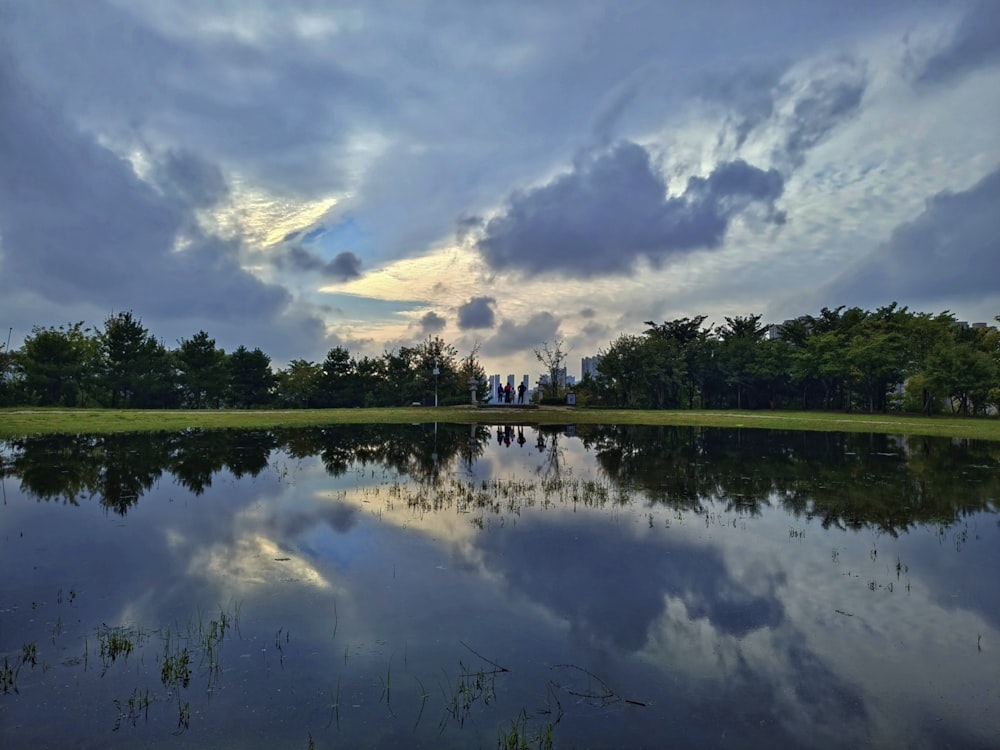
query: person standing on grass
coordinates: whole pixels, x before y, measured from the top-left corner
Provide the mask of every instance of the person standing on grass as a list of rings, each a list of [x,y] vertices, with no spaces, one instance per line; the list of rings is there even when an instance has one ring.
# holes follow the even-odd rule
[[[521,382],[518,386],[517,390],[518,392],[518,404],[524,404],[524,396],[526,389],[525,383]]]

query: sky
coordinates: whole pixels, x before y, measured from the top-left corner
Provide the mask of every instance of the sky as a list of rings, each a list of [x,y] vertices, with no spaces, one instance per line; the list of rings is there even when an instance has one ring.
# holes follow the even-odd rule
[[[77,322],[100,327],[110,314],[130,310],[170,349],[204,329],[224,349],[261,347],[279,368],[295,358],[321,362],[333,346],[371,357],[439,336],[465,356],[476,347],[487,373],[540,374],[534,349],[561,340],[571,374],[580,375],[580,360],[655,322],[702,315],[717,325],[727,316],[758,314],[768,323],[847,304],[873,310],[895,301],[917,312],[953,312],[960,320],[993,322],[1000,305],[1000,1],[737,0],[628,2],[276,2],[176,0],[0,0],[0,327],[16,349],[33,328]]]

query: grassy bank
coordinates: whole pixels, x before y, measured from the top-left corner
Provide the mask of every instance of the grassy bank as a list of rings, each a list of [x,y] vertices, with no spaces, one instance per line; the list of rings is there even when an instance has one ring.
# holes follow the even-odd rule
[[[178,410],[162,411],[124,410],[0,409],[0,438],[53,433],[98,433],[152,431],[177,431],[191,428],[228,429],[280,427],[310,427],[337,424],[399,424],[420,422],[550,424],[621,424],[711,426],[798,430],[893,433],[993,440],[1000,440],[1000,418],[930,417],[812,412],[684,411],[649,411],[548,407],[533,409],[459,407],[246,411]]]

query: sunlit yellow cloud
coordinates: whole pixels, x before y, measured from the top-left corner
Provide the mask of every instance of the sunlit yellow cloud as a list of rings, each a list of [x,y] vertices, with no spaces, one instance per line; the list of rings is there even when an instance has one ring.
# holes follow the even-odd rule
[[[271,194],[256,186],[252,186],[241,180],[233,182],[229,202],[212,213],[209,217],[223,236],[237,236],[253,248],[266,249],[275,245],[291,233],[310,228],[341,200],[343,196],[331,195],[305,200]]]

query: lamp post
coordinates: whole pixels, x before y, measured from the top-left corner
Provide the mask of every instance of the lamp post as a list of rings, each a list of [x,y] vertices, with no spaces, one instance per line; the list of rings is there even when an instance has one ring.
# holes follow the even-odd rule
[[[437,407],[438,405],[438,378],[440,370],[438,364],[439,360],[436,356],[434,359],[434,364],[433,373],[435,381],[435,389],[434,406]]]

